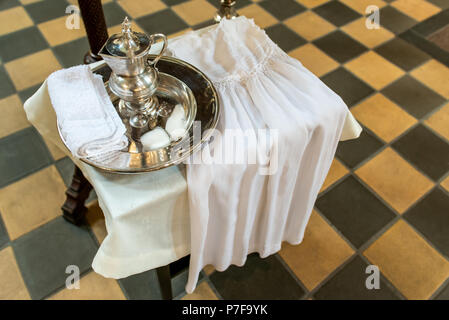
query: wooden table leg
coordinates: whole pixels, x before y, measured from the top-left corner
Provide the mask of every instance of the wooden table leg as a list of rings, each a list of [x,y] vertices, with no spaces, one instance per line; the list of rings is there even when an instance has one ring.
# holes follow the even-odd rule
[[[92,189],[92,187],[79,168],[75,166],[75,169],[71,184],[66,192],[66,200],[62,207],[63,217],[68,221],[76,225],[80,224],[84,221],[84,217],[87,210],[85,206],[85,201],[89,195],[89,194]]]
[[[175,261],[170,264],[166,266],[160,267],[156,269],[158,280],[160,287],[163,299],[165,300],[169,300],[173,299],[173,295],[171,283],[171,279],[183,272],[189,267],[190,255],[187,256]]]
[[[160,267],[156,269],[159,284],[163,300],[171,300],[173,299],[173,295],[171,283],[171,280],[170,265],[165,265],[167,266]]]
[[[78,2],[90,47],[90,51],[84,56],[84,63],[88,64],[102,59],[97,53],[108,38],[108,33],[102,6],[101,0],[79,0]],[[63,217],[68,221],[74,224],[79,225],[84,219],[87,209],[84,203],[93,187],[90,184],[84,176],[79,168],[75,166],[75,170],[70,187],[66,192],[66,200],[62,207],[63,213]]]

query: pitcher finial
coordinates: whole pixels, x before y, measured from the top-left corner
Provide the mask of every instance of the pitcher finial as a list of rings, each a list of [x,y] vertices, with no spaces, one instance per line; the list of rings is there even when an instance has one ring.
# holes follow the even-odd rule
[[[124,34],[130,32],[132,32],[131,27],[131,23],[128,18],[126,15],[122,23],[122,33]]]

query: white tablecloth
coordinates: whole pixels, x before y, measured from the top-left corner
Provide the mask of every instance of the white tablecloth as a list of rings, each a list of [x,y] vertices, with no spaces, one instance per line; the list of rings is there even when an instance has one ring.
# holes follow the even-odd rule
[[[105,216],[107,234],[98,251],[92,264],[93,269],[98,273],[106,277],[118,279],[168,264],[185,256],[190,253],[190,224],[187,197],[187,187],[184,171],[182,166],[171,167],[160,171],[136,175],[121,175],[104,173],[75,159],[71,159],[78,165],[97,193],[99,204]],[[70,154],[61,141],[56,126],[56,117],[49,98],[45,81],[35,94],[26,101],[25,108],[28,119],[45,138],[52,142],[69,156]],[[351,139],[360,135],[361,127],[349,112],[340,140]],[[158,47],[153,45],[152,51],[158,52]],[[91,65],[93,67],[103,62],[99,62]]]

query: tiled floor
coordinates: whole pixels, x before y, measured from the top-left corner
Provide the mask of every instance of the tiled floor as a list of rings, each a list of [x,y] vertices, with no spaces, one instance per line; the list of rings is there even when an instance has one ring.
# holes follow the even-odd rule
[[[187,299],[242,299],[247,298],[298,299],[449,299],[449,55],[447,47],[449,0],[261,0],[236,0],[239,13],[253,18],[280,47],[298,59],[344,99],[365,130],[359,140],[340,143],[334,162],[318,199],[302,244],[297,246],[285,245],[279,254],[263,259],[251,254],[244,267],[232,267],[222,273],[206,267],[197,290],[191,295],[185,295],[186,272],[180,274],[172,281],[176,297]],[[59,209],[64,199],[65,186],[70,182],[73,164],[63,153],[44,141],[25,119],[22,104],[52,71],[80,63],[89,46],[82,30],[64,29],[66,7],[75,0],[1,0],[0,5],[0,266],[0,299],[159,299],[160,294],[154,270],[118,281],[103,278],[92,271],[90,264],[98,246],[106,235],[102,214],[92,194],[86,227],[75,227],[62,220]],[[130,15],[137,27],[150,33],[162,32],[172,36],[210,24],[219,0],[143,0],[103,1],[109,31],[115,31],[125,15]],[[65,289],[66,265],[77,264],[82,271],[81,290]],[[366,267],[371,264],[377,265],[381,273],[380,290],[369,290],[365,288]],[[369,4],[380,7],[380,29],[369,30],[365,26],[365,9]]]

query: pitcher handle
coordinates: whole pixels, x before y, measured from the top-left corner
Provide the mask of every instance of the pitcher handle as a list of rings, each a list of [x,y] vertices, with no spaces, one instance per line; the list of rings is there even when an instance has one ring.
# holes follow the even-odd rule
[[[148,64],[151,66],[155,65],[159,60],[161,58],[167,47],[168,41],[167,43],[167,38],[164,34],[158,33],[157,34],[153,34],[149,36],[149,37],[153,44],[157,39],[162,39],[163,41],[163,45],[161,50],[159,54],[151,61],[148,58]]]

